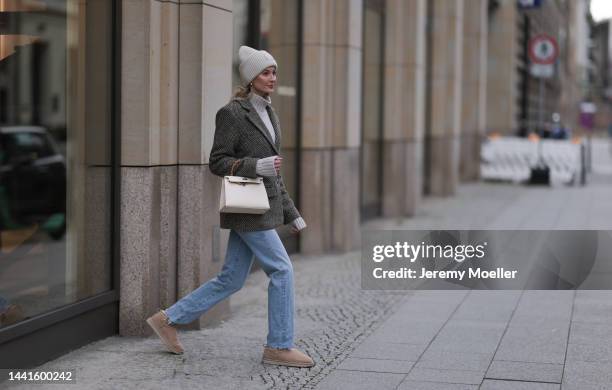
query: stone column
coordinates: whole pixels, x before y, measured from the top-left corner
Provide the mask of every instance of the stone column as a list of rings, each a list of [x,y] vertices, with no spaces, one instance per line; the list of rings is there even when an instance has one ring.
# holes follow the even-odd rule
[[[390,216],[413,215],[421,197],[423,166],[423,139],[425,106],[424,102],[425,82],[425,42],[426,0],[412,1],[386,0],[384,107],[383,180],[383,215]]]
[[[486,89],[487,73],[486,62],[487,50],[488,0],[473,0],[465,2],[464,19],[463,63],[462,120],[460,160],[460,179],[465,182],[479,179],[480,146],[485,130],[486,106]]]
[[[122,3],[122,43],[121,176],[121,264],[120,335],[140,335],[148,333],[143,320],[165,303],[175,299],[176,251],[175,233],[176,227],[176,203],[178,112],[178,4],[152,0],[135,0]]]
[[[304,2],[304,38],[302,128],[302,156],[301,211],[309,227],[302,235],[302,252],[315,253],[332,250],[344,251],[358,248],[360,239],[359,200],[359,154],[361,123],[360,112],[361,104],[362,24],[363,0],[318,0]]]
[[[216,112],[230,100],[233,40],[232,0],[197,2],[183,0],[180,5],[179,46],[179,63],[180,81],[178,87],[179,108],[178,137],[178,202],[177,255],[178,259],[177,278],[177,298],[183,297],[214,276],[222,266],[229,231],[220,231],[218,209],[220,178],[212,174],[208,167],[208,159],[214,137]],[[190,326],[196,328],[225,316],[229,313],[229,300],[224,300]]]
[[[430,142],[431,146],[430,165],[430,176],[424,179],[429,180],[429,187],[431,195],[451,195],[455,193],[458,184],[459,164],[459,140],[461,125],[462,58],[463,44],[463,17],[464,1],[432,0],[433,11],[432,20],[433,25],[431,47],[432,52],[431,95]]]
[[[517,127],[518,92],[516,64],[518,47],[517,12],[515,2],[509,1],[500,2],[498,7],[489,19],[488,28],[488,41],[487,66],[488,70],[486,90],[487,102],[486,126],[488,131],[511,135]]]
[[[219,180],[211,175],[206,165],[214,131],[214,117],[217,110],[229,100],[231,83],[232,20],[230,0],[209,2],[170,2],[158,0],[131,0],[123,3],[122,37],[121,198],[121,268],[120,331],[121,335],[141,335],[150,333],[144,322],[145,318],[161,307],[167,307],[214,275],[220,267],[224,247],[221,233],[218,228],[218,203]],[[195,327],[227,310],[226,302],[209,313]]]

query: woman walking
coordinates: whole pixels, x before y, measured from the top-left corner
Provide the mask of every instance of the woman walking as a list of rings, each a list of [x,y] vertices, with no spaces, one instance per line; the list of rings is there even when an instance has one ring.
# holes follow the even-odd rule
[[[268,52],[243,46],[239,50],[241,85],[230,102],[219,110],[216,116],[216,129],[209,161],[209,169],[218,176],[234,175],[254,178],[262,176],[271,209],[260,215],[246,214],[220,213],[221,228],[231,229],[224,265],[219,274],[168,308],[154,315],[146,320],[171,352],[180,354],[184,351],[174,325],[191,323],[217,303],[242,288],[251,268],[254,256],[258,259],[260,265],[269,278],[268,295],[268,333],[262,359],[264,363],[298,367],[310,367],[315,364],[311,358],[294,347],[294,306],[293,269],[288,255],[275,229],[282,224],[291,224],[293,234],[305,229],[306,225],[285,188],[280,172],[282,161],[280,155],[281,131],[278,119],[271,105],[270,95],[276,86],[277,62]]]

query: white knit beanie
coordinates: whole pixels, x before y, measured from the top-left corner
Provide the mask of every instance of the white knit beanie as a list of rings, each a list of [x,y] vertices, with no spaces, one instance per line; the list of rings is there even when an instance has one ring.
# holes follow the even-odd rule
[[[239,71],[243,85],[247,85],[265,69],[270,66],[274,66],[278,68],[276,61],[271,54],[264,50],[257,50],[247,46],[240,46],[238,54],[240,63],[239,66]]]

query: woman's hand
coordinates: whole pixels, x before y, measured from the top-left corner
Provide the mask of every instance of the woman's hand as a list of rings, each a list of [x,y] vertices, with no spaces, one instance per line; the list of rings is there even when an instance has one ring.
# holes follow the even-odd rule
[[[278,156],[277,156],[274,161],[274,167],[276,171],[276,172],[279,176],[282,163],[282,157]]]
[[[292,221],[290,225],[292,234],[297,234],[302,230],[308,226],[306,224],[302,217],[300,217]]]

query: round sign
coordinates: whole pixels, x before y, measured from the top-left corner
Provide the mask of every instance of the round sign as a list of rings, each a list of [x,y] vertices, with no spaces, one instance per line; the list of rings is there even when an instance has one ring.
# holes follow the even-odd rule
[[[530,39],[529,46],[529,56],[532,62],[536,64],[550,64],[554,63],[558,55],[558,46],[555,39],[545,34],[539,34]]]

